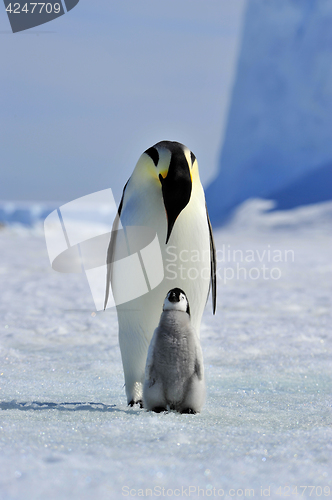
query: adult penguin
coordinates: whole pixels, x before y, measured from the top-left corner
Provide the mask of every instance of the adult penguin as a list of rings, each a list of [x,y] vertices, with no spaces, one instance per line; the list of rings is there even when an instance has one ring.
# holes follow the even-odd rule
[[[125,379],[125,386],[128,404],[132,406],[136,403],[142,404],[142,393],[148,348],[154,331],[158,324],[165,296],[171,288],[184,289],[193,312],[191,318],[192,325],[199,336],[201,319],[211,286],[212,292],[213,314],[216,309],[216,264],[214,240],[205,201],[204,191],[200,181],[197,161],[195,155],[183,144],[171,141],[161,141],[145,151],[140,157],[132,174],[124,188],[118,211],[118,215],[115,219],[107,257],[108,267],[107,286],[105,302],[106,307],[111,282],[113,294],[116,298],[118,288],[123,287],[123,276],[112,263],[119,244],[119,235],[120,219],[123,228],[134,226],[151,228],[158,236],[164,267],[164,277],[158,286],[137,298],[117,305],[117,311],[119,326],[119,340]],[[130,287],[130,282],[125,285]]]

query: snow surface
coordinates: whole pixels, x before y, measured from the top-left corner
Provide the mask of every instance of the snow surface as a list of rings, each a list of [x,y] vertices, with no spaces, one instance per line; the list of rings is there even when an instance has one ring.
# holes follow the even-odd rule
[[[208,394],[202,413],[197,415],[155,414],[126,406],[121,359],[118,345],[116,312],[112,309],[95,313],[85,275],[59,274],[51,270],[41,227],[8,226],[0,231],[2,289],[1,293],[0,394],[0,499],[109,499],[147,495],[150,487],[154,496],[214,497],[233,498],[249,497],[245,489],[253,489],[256,497],[261,497],[261,487],[270,498],[282,498],[296,485],[299,499],[305,485],[315,486],[314,491],[307,489],[301,498],[315,498],[332,488],[331,465],[331,338],[330,334],[331,262],[331,202],[286,212],[269,212],[271,202],[250,200],[238,210],[232,223],[215,233],[218,252],[218,312],[212,317],[210,300],[203,318],[201,338],[206,374]],[[238,264],[254,277],[259,269],[260,279],[244,279],[244,269],[239,279],[227,279]],[[270,268],[279,268],[281,279],[271,279]],[[264,280],[261,267],[269,268]],[[241,251],[247,261],[240,262]],[[254,255],[254,262],[248,262],[250,255]],[[238,250],[235,262],[232,251]],[[281,262],[272,261],[278,255]]]

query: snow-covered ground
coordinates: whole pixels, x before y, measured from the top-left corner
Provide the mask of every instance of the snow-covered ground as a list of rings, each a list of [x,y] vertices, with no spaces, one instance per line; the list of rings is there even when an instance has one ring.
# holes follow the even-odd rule
[[[102,499],[145,496],[216,497],[325,498],[332,493],[331,453],[332,449],[330,300],[331,296],[331,202],[288,212],[265,212],[267,201],[249,201],[239,209],[232,223],[215,234],[218,251],[218,313],[212,317],[210,302],[204,315],[201,333],[208,391],[207,401],[200,415],[154,414],[126,406],[115,310],[94,313],[93,301],[84,275],[58,274],[50,268],[42,228],[4,227],[0,232],[1,313],[0,426],[0,500],[33,499]]]

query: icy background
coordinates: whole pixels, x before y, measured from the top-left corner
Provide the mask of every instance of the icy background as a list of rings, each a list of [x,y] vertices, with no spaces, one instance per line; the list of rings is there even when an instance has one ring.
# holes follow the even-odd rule
[[[200,415],[154,414],[126,406],[115,310],[95,314],[91,295],[84,275],[58,274],[50,268],[42,227],[5,226],[0,232],[1,313],[0,428],[0,500],[33,499],[97,499],[122,498],[122,488],[128,486],[138,497],[141,489],[160,487],[160,496],[173,496],[191,486],[191,497],[204,495],[218,496],[218,489],[223,488],[225,498],[240,498],[245,489],[254,489],[255,496],[261,496],[261,487],[273,498],[282,498],[297,484],[299,498],[304,484],[319,487],[331,487],[331,340],[329,336],[331,285],[331,237],[332,203],[324,203],[283,212],[269,211],[270,201],[250,200],[240,207],[232,223],[215,233],[220,258],[222,249],[258,251],[254,262],[240,262],[241,267],[279,267],[281,279],[243,279],[224,280],[225,267],[235,269],[237,262],[219,262],[218,312],[212,317],[210,301],[204,316],[201,333],[208,392],[207,401]],[[276,251],[294,250],[294,261],[272,262],[267,255]],[[311,498],[319,498],[320,488],[312,490]],[[284,496],[276,495],[279,485]],[[309,498],[310,489],[305,491],[304,498]]]
[[[332,143],[331,139],[332,119],[332,2],[328,0],[249,0],[247,4],[241,45],[219,165],[219,173],[206,190],[206,194],[212,223],[220,224],[229,211],[249,197],[257,197],[278,200],[280,208],[291,208],[295,206],[331,200],[332,194]]]

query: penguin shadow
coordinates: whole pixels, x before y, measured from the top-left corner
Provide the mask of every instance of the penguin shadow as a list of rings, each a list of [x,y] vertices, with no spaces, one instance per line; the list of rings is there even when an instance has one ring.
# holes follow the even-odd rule
[[[9,401],[11,402],[0,401],[0,410],[10,410],[31,411],[29,410],[38,411],[49,410],[66,411],[66,412],[70,411],[74,412],[77,411],[100,412],[117,412],[135,414],[140,413],[130,409],[125,410],[118,408],[114,405],[108,405],[103,403],[87,402],[66,402],[62,403],[46,402],[33,401],[31,402],[19,402],[15,400]]]

